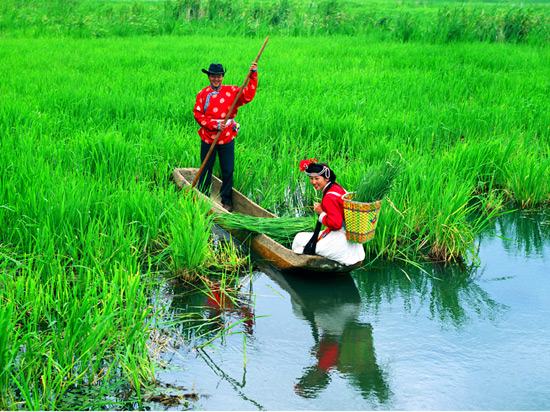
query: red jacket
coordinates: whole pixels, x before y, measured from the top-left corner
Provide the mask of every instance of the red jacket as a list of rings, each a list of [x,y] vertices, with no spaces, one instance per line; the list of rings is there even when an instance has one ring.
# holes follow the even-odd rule
[[[238,93],[241,88],[236,86],[222,85],[217,92],[210,86],[203,89],[198,93],[195,106],[193,111],[195,119],[201,127],[198,132],[202,140],[209,144],[211,144],[219,130],[219,126],[226,116]],[[235,117],[239,107],[249,102],[254,98],[257,87],[257,72],[253,72],[250,77],[249,81],[242,93],[236,106],[231,115],[231,120]],[[239,129],[239,125],[233,120],[225,129],[220,136],[217,144],[223,144],[228,143],[234,139]]]
[[[323,237],[331,231],[337,231],[342,228],[344,220],[344,212],[342,196],[347,193],[339,184],[334,183],[324,195],[321,204],[323,211],[319,216],[319,220],[328,229],[324,230],[319,238]],[[324,190],[326,190],[327,185]]]

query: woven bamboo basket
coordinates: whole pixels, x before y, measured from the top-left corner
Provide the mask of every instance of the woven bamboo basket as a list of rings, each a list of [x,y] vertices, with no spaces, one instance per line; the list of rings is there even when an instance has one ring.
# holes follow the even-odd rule
[[[365,243],[373,239],[374,237],[380,211],[383,200],[380,200],[376,202],[368,203],[353,201],[354,193],[349,193],[343,196],[344,206],[344,210],[345,228],[347,240],[356,243]]]

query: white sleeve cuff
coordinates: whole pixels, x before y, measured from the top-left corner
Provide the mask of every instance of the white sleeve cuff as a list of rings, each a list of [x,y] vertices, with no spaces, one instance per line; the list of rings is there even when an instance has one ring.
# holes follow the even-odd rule
[[[319,215],[318,220],[321,224],[323,220],[323,218],[328,214],[325,212],[323,212]]]

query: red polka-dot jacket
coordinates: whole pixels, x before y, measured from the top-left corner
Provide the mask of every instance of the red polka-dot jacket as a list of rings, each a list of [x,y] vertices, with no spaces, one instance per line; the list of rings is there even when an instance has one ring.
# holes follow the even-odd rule
[[[204,142],[211,144],[215,138],[219,130],[220,125],[225,118],[232,104],[240,89],[241,88],[236,86],[222,85],[218,91],[214,90],[211,86],[206,87],[198,93],[194,110],[194,117],[201,127],[198,132],[199,135]],[[237,104],[232,113],[230,122],[220,136],[217,144],[225,144],[231,142],[235,137],[239,129],[239,125],[233,120],[237,113],[239,107],[250,102],[254,98],[257,87],[257,72],[252,72],[249,81],[242,93]]]

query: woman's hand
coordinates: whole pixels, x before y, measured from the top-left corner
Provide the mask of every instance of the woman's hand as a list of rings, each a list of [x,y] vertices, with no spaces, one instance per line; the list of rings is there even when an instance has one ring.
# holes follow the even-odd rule
[[[315,203],[314,206],[314,212],[319,215],[324,212],[324,211],[320,203]]]

